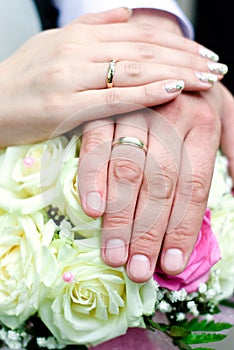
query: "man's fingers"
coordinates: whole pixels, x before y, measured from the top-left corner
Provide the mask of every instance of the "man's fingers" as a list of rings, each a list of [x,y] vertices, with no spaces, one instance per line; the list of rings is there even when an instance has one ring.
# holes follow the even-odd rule
[[[149,142],[143,181],[138,200],[131,240],[127,270],[129,277],[136,282],[143,282],[149,279],[153,275],[156,263],[158,258],[171,209],[177,180],[180,157],[180,153],[182,142],[175,128],[165,119],[157,113],[152,110],[150,118],[152,123],[149,124]]]
[[[204,108],[202,117],[204,121],[199,127],[194,127],[188,134],[185,140],[181,159],[182,159],[176,192],[174,202],[164,240],[163,247],[161,253],[161,267],[165,273],[172,275],[176,275],[184,270],[188,262],[193,249],[196,242],[206,208],[213,171],[215,161],[216,151],[218,147],[220,131],[215,117],[209,116],[210,112]]]
[[[147,146],[147,138],[148,130],[146,122],[142,117],[140,111],[126,117],[117,119],[114,141],[114,146],[112,150],[109,167],[108,180],[108,193],[106,210],[103,219],[102,242],[102,256],[104,261],[111,266],[121,266],[128,260],[128,254],[129,244],[131,240],[132,227],[134,219],[135,208],[143,175],[145,159],[145,153],[144,149],[134,145],[138,140]],[[124,138],[120,141],[124,143],[119,143],[120,138]]]
[[[107,178],[108,163],[111,151],[111,145],[113,137],[114,127],[113,121],[109,119],[104,120],[94,121],[86,124],[83,129],[82,141],[80,154],[78,174],[79,178],[79,192],[83,209],[88,216],[95,217],[99,217],[104,213],[106,200]]]

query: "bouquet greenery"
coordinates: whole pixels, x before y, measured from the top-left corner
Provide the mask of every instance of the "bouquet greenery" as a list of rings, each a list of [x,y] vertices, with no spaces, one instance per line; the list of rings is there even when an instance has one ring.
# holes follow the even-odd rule
[[[12,146],[0,151],[0,343],[11,349],[85,349],[123,334],[131,327],[140,327],[159,330],[167,334],[180,349],[192,349],[191,345],[222,340],[225,336],[221,331],[232,326],[227,323],[214,322],[213,315],[218,312],[221,301],[232,296],[234,287],[234,199],[231,193],[231,181],[228,176],[226,158],[218,151],[216,165],[207,209],[195,248],[187,268],[182,274],[173,277],[165,275],[160,269],[156,269],[154,277],[145,283],[135,283],[128,279],[124,267],[114,268],[105,265],[100,257],[101,218],[95,219],[87,216],[82,210],[78,194],[78,168],[80,140],[75,136],[69,139],[62,135],[49,141],[30,145]],[[158,324],[154,318],[157,313],[166,313],[168,322]]]

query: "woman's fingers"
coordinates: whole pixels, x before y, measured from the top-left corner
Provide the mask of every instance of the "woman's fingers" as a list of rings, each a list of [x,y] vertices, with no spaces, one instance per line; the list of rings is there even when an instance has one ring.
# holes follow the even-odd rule
[[[74,23],[82,23],[89,24],[93,25],[98,24],[119,23],[128,21],[132,13],[133,12],[129,9],[124,7],[119,7],[121,8],[118,8],[102,12],[93,14],[89,13],[81,16],[77,19],[72,22]]]
[[[225,75],[229,68],[224,64],[217,62],[213,62],[205,58],[200,55],[165,47],[155,44],[151,44],[143,42],[114,42],[102,43],[98,42],[98,44],[92,46],[92,48],[87,48],[86,51],[89,58],[94,62],[105,62],[113,58],[119,61],[132,61],[163,64],[174,67],[183,68],[188,68],[194,71],[219,75]]]
[[[119,61],[115,63],[115,72],[113,80],[113,87],[130,87],[149,84],[157,81],[161,81],[169,78],[171,79],[175,79],[179,78],[185,82],[185,91],[201,91],[210,89],[213,85],[222,76],[204,72],[198,71],[191,69],[172,66],[162,64],[146,63],[124,60],[126,61]],[[74,89],[81,91],[106,88],[107,82],[107,74],[109,62],[104,63],[93,63],[92,65],[84,67],[80,72],[78,71],[77,79],[73,79],[70,83],[74,85]],[[89,75],[85,74],[87,79],[83,79],[84,72],[89,72]]]
[[[136,87],[120,88],[114,88],[79,92],[69,100],[64,101],[63,107],[60,111],[59,104],[55,106],[58,114],[57,119],[61,113],[65,114],[63,109],[66,109],[67,117],[55,131],[54,135],[63,133],[72,129],[88,121],[96,120],[141,109],[147,106],[153,106],[165,103],[177,97],[183,89],[184,85],[183,81],[167,80]],[[54,113],[54,104],[46,106],[50,113]]]
[[[129,243],[131,243],[132,227],[134,220],[135,209],[142,180],[144,171],[145,159],[145,148],[147,147],[148,129],[146,120],[142,117],[142,113],[139,111],[122,118],[118,118],[116,122],[114,141],[114,145],[111,154],[108,172],[108,192],[106,210],[103,218],[102,241],[102,257],[105,262],[112,266],[121,266],[126,263],[128,256]],[[134,145],[139,140],[142,144],[143,148]]]

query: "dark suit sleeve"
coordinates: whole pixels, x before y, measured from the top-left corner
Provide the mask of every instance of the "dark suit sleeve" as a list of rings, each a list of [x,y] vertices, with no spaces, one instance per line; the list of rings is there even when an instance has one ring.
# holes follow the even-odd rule
[[[58,11],[52,3],[52,1],[48,0],[33,0],[35,4],[39,14],[41,21],[43,30],[48,29],[56,28],[57,26]]]
[[[234,95],[234,67],[233,30],[233,10],[231,9],[232,1],[230,0],[222,0],[224,1],[217,0],[209,1],[201,0],[197,0],[197,4],[195,26],[196,40],[210,49],[216,52],[220,57],[220,62],[227,64],[229,68],[228,74],[224,77],[222,81]]]

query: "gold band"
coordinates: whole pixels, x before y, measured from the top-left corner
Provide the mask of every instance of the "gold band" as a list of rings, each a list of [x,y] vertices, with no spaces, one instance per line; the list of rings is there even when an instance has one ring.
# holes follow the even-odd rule
[[[117,139],[119,140],[113,141],[112,146],[113,147],[119,145],[129,145],[140,148],[140,149],[144,150],[145,154],[147,152],[147,148],[145,144],[139,139],[134,137],[124,136],[126,137],[121,137]]]
[[[112,88],[113,86],[113,81],[115,70],[116,62],[118,61],[112,60],[111,60],[108,67],[107,76],[107,88]]]

